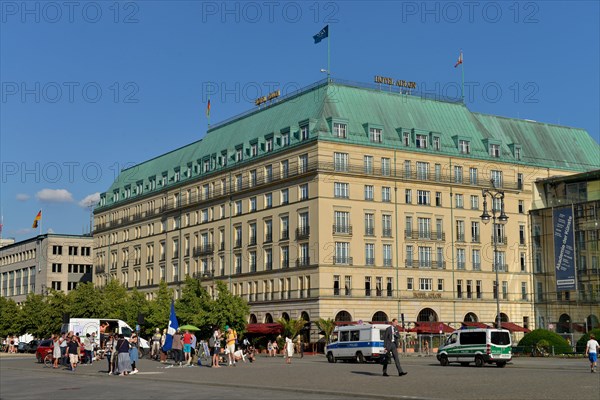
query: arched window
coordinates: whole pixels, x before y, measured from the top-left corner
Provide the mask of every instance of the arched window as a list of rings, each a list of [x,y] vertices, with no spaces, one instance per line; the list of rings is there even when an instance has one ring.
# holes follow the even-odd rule
[[[335,319],[336,322],[348,322],[352,321],[352,316],[346,311],[341,311],[336,314]]]
[[[571,333],[571,318],[567,313],[560,315],[559,320],[557,326],[557,333]]]
[[[386,313],[382,311],[379,311],[375,313],[372,318],[372,322],[386,322],[388,321],[388,317]]]
[[[291,320],[290,319],[289,314],[285,312],[282,313],[282,318],[286,320],[287,321]]]
[[[256,324],[257,322],[257,318],[255,314],[250,314],[249,321],[250,324]]]
[[[438,318],[437,313],[433,310],[429,308],[425,308],[420,311],[418,315],[417,320],[419,322],[437,322]]]
[[[471,312],[468,312],[464,317],[463,321],[466,322],[478,322],[478,318],[477,315]]]
[[[271,314],[269,313],[268,312],[265,316],[264,322],[267,323],[273,323],[273,318]]]

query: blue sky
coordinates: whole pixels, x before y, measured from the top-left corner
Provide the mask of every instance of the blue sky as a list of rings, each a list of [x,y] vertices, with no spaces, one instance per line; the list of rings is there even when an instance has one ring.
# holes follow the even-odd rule
[[[468,107],[473,111],[584,128],[600,142],[600,54],[599,2],[579,2],[431,2],[413,1],[285,2],[159,1],[103,2],[3,1],[0,5],[0,159],[1,165],[0,200],[4,222],[3,237],[28,238],[38,233],[30,228],[37,211],[43,209],[43,231],[79,234],[89,226],[90,212],[83,201],[108,188],[121,168],[149,159],[203,137],[207,127],[205,108],[209,91],[212,105],[211,119],[214,123],[254,107],[253,99],[277,87],[286,93],[324,78],[319,69],[327,67],[327,40],[315,46],[311,37],[328,23],[330,27],[332,77],[371,83],[375,74],[417,82],[419,88],[441,95],[457,96],[461,80],[460,69],[452,67],[463,48]]]

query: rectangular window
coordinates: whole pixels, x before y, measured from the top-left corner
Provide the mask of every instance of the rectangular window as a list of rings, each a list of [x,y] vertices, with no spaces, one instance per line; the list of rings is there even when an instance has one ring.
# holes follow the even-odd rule
[[[524,202],[523,200],[519,200],[518,203],[518,213],[523,214],[524,214]]]
[[[350,296],[351,294],[351,286],[352,288],[351,281],[351,276],[345,276],[345,294],[346,296]]]
[[[280,200],[282,205],[285,205],[289,203],[289,189],[285,188],[287,189],[282,189],[281,192]]]
[[[463,195],[461,194],[457,194],[455,195],[456,203],[456,208],[464,208],[464,202]]]
[[[334,135],[335,136],[339,138],[345,138],[347,137],[346,128],[346,124],[338,123],[333,123],[333,127]]]
[[[454,166],[454,182],[457,183],[463,183],[463,170],[462,166]]]
[[[436,204],[435,202],[436,207],[441,207],[442,205],[442,193],[440,192],[436,192]]]
[[[476,297],[477,299],[481,299],[482,297],[482,281],[480,280],[476,280]]]
[[[411,245],[407,245],[406,248],[406,260],[405,260],[407,268],[408,267],[412,267],[413,265],[413,258],[414,260],[413,251],[413,246]]]
[[[526,245],[526,236],[525,225],[519,225],[519,244],[523,246]]]
[[[408,204],[412,204],[412,190],[410,189],[405,189],[405,203]]]
[[[458,248],[457,250],[456,248],[457,268],[459,270],[465,270],[466,266],[466,250],[462,248]]]
[[[430,191],[418,190],[417,193],[417,204],[422,205],[430,205]]]
[[[419,278],[419,290],[424,291],[431,291],[432,289],[432,278]]]
[[[268,183],[272,181],[273,179],[273,169],[272,165],[269,164],[264,167],[265,182]]]
[[[475,195],[471,195],[470,197],[471,203],[471,209],[475,210],[479,209],[479,196]]]
[[[419,264],[419,268],[431,268],[431,247],[419,246],[418,249]]]
[[[408,179],[412,178],[411,177],[411,161],[409,160],[405,160],[404,163],[404,177]]]
[[[367,265],[371,266],[375,264],[374,244],[370,243],[366,243],[368,244],[365,244],[365,265]]]
[[[470,142],[466,140],[459,140],[459,150],[461,154],[470,154]]]
[[[441,164],[435,164],[434,169],[435,176],[435,180],[436,182],[440,182],[442,177],[440,176],[442,175],[441,168]]]
[[[333,295],[335,296],[339,296],[340,294],[340,275],[334,275],[333,278]]]
[[[496,170],[491,170],[490,173],[490,178],[494,187],[497,188],[502,188],[503,186],[503,176],[502,171]]]
[[[416,134],[415,144],[417,148],[426,149],[428,146],[428,136],[426,135]]]
[[[265,208],[272,208],[273,204],[272,199],[272,193],[268,193],[266,194],[265,195]]]
[[[335,152],[334,155],[334,170],[340,172],[347,172],[348,170],[348,154],[346,153],[341,153]]]
[[[457,220],[456,223],[456,240],[459,242],[465,242],[465,224],[463,220]]]
[[[383,215],[382,218],[382,230],[383,228],[382,235],[384,237],[392,237],[392,219],[391,215]]]
[[[350,213],[342,211],[334,211],[334,233],[349,234],[351,233],[350,223],[349,218],[350,220]]]
[[[527,283],[525,282],[521,282],[521,300],[526,301],[527,301],[528,298],[527,293]]]
[[[390,176],[391,172],[391,162],[390,158],[381,158],[381,174],[384,176]]]
[[[383,260],[384,266],[392,266],[392,245],[390,244],[384,244],[383,247]]]
[[[489,153],[490,157],[499,158],[500,156],[500,146],[497,144],[489,144]]]
[[[235,202],[235,211],[236,215],[241,215],[242,213],[242,200],[239,200]]]
[[[309,196],[308,195],[308,185],[307,183],[305,184],[301,184],[299,187],[299,199],[300,201],[305,200],[307,200]]]
[[[273,224],[271,219],[268,219],[264,221],[264,230],[265,236],[264,241],[265,243],[272,242],[273,238]]]
[[[479,184],[478,183],[478,172],[477,168],[472,168],[472,166],[469,170],[469,178],[470,184],[475,185]]]
[[[438,136],[434,136],[433,139],[433,149],[436,151],[440,151],[441,149],[441,144],[440,137]]]
[[[526,272],[526,253],[522,252],[520,254],[520,268],[521,272]]]
[[[425,162],[418,162],[416,163],[417,173],[417,179],[422,180],[428,180],[429,178],[429,163]]]
[[[503,300],[507,300],[508,294],[508,282],[506,281],[502,281],[502,298]]]
[[[391,188],[389,187],[384,187],[386,186],[382,187],[382,202],[390,202],[391,200]]]
[[[407,280],[407,290],[413,290],[414,286],[413,283],[413,279],[412,277],[408,277]]]
[[[334,263],[337,264],[350,264],[349,249],[349,243],[347,242],[336,242],[335,245],[335,256]]]
[[[304,125],[300,127],[300,134],[301,140],[307,140],[309,137],[309,127],[308,125]]]
[[[386,296],[388,297],[392,297],[393,295],[393,278],[389,277],[387,277],[386,280]]]
[[[284,147],[289,145],[289,133],[282,133],[281,136],[281,145]]]
[[[283,160],[280,164],[281,178],[287,178],[289,174],[289,161],[287,160]]]
[[[365,295],[366,297],[370,297],[371,295],[371,277],[365,277]]]
[[[308,154],[303,154],[298,157],[298,163],[299,173],[302,173],[300,174],[307,172],[308,168]]]
[[[404,146],[410,146],[410,132],[403,132],[403,142]]]
[[[373,185],[365,185],[364,188],[364,194],[365,200],[372,201],[374,200],[374,189]]]
[[[265,142],[265,151],[267,152],[271,152],[273,149],[273,138],[267,138]]]
[[[372,213],[366,213],[365,216],[365,235],[368,236],[374,236],[375,232],[374,231],[374,214]]]
[[[471,224],[471,232],[472,242],[475,243],[480,243],[480,223],[476,221],[472,221]]]
[[[443,290],[444,284],[444,280],[440,278],[438,278],[437,283],[438,281],[437,286],[437,290],[439,291],[443,291],[444,289]]]
[[[365,155],[364,158],[364,173],[367,174],[373,174],[373,156]]]
[[[371,142],[380,143],[382,142],[382,130],[378,128],[370,128],[369,131],[369,138]]]
[[[61,273],[62,271],[62,264],[58,263],[53,263],[52,266],[52,272],[55,273]],[[70,263],[69,266],[69,272],[73,272],[71,271],[70,270],[72,265]]]
[[[456,286],[457,294],[457,298],[461,299],[462,297],[463,299],[462,286],[462,279],[458,279],[457,282]]]
[[[517,173],[517,188],[519,189],[523,189],[524,183],[524,178],[522,173]]]
[[[349,185],[348,183],[338,182],[334,182],[334,196],[337,198],[348,198],[349,196]]]

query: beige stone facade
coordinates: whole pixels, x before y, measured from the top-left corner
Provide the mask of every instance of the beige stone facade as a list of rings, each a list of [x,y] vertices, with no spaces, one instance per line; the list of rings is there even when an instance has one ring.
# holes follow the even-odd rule
[[[0,294],[19,303],[23,302],[29,293],[42,294],[47,294],[50,289],[58,290],[67,293],[75,288],[80,283],[92,281],[92,272],[93,258],[92,254],[93,240],[91,236],[62,235],[58,234],[45,234],[0,248]]]

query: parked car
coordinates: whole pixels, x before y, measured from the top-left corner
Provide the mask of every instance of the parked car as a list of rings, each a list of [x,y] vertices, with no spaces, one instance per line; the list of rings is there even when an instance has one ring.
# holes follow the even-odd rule
[[[25,351],[32,354],[35,353],[40,342],[40,340],[31,340],[25,347]]]
[[[45,339],[40,341],[37,347],[35,352],[37,361],[40,363],[42,363],[46,355],[53,352],[53,341],[50,339]]]
[[[27,342],[19,342],[17,346],[17,352],[20,353],[25,353],[27,348],[28,344]]]

